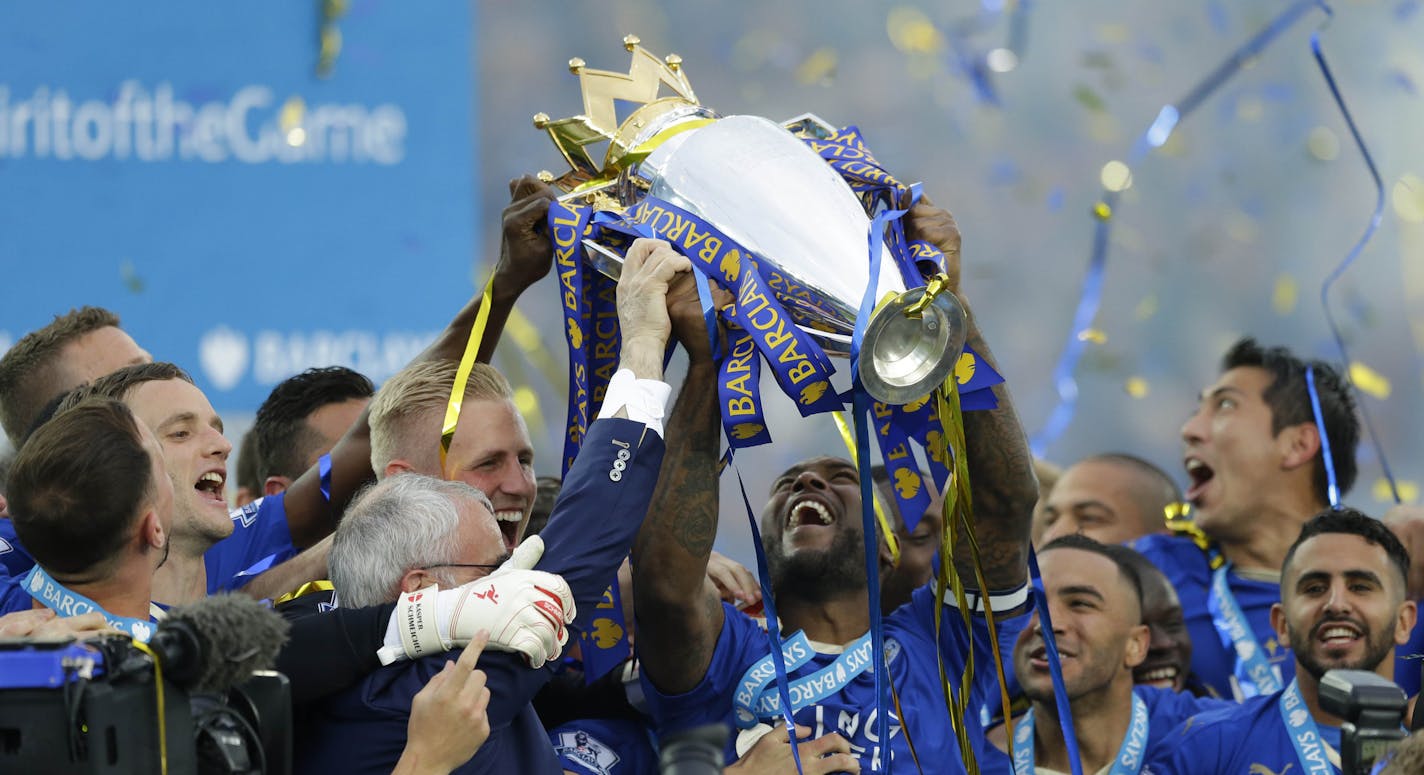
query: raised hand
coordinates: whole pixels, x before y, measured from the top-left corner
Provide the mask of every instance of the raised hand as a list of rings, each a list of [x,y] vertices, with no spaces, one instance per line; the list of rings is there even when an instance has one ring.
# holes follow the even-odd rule
[[[939,248],[945,255],[946,272],[950,288],[956,295],[960,295],[961,263],[961,235],[954,218],[950,212],[937,206],[926,196],[922,195],[919,201],[905,216],[905,232],[907,239],[929,242]]]
[[[511,202],[503,211],[503,235],[500,255],[494,274],[494,291],[505,297],[516,297],[550,272],[553,262],[553,252],[546,226],[546,219],[550,203],[556,198],[557,190],[534,177],[525,175],[509,182]]]

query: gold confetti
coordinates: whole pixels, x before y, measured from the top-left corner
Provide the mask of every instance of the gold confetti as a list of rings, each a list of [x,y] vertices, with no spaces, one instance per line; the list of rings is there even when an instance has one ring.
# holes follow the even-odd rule
[[[1079,332],[1077,336],[1079,341],[1089,342],[1100,345],[1106,343],[1108,338],[1105,332],[1099,329],[1093,328],[1089,328]]]
[[[1155,294],[1150,294],[1139,302],[1136,308],[1135,313],[1136,318],[1140,321],[1145,321],[1151,318],[1157,313],[1159,305],[1158,299]]]
[[[1260,120],[1264,116],[1265,110],[1263,101],[1259,98],[1255,97],[1244,97],[1238,101],[1236,113],[1238,118],[1248,122],[1255,122]]]
[[[1424,222],[1424,180],[1412,173],[1405,173],[1394,185],[1392,191],[1392,204],[1397,217],[1406,222],[1413,223],[1419,223]]]
[[[1099,36],[1105,43],[1114,44],[1121,44],[1127,42],[1130,37],[1130,33],[1129,29],[1126,25],[1118,23],[1103,24],[1099,29]]]
[[[1089,86],[1082,84],[1078,84],[1075,88],[1073,93],[1075,100],[1089,110],[1098,113],[1106,112],[1106,106],[1101,96]]]
[[[1291,314],[1295,309],[1298,298],[1298,284],[1290,274],[1281,273],[1276,279],[1272,302],[1273,307],[1277,314],[1284,316]]]
[[[1132,179],[1130,168],[1123,161],[1113,160],[1105,164],[1100,173],[1100,180],[1104,188],[1110,191],[1121,192],[1131,187]]]
[[[539,411],[539,402],[538,397],[534,390],[527,386],[522,386],[513,390],[513,399],[515,404],[521,415],[526,417],[533,416],[537,416]]]
[[[1388,398],[1391,392],[1391,384],[1388,378],[1362,363],[1357,361],[1350,364],[1349,374],[1352,383],[1362,392],[1375,398],[1383,400]]]
[[[1146,379],[1138,376],[1128,377],[1125,383],[1124,388],[1128,395],[1136,399],[1141,399],[1146,397],[1150,393],[1150,388]]]
[[[1312,157],[1321,161],[1333,161],[1338,157],[1340,148],[1338,136],[1330,128],[1323,126],[1317,126],[1310,131],[1307,140],[1307,150]]]
[[[1101,220],[1107,220],[1111,217],[1112,213],[1111,207],[1106,203],[1100,201],[1094,205],[1092,212],[1094,216]]]
[[[838,58],[836,53],[833,49],[824,47],[815,51],[798,66],[795,76],[798,83],[804,85],[828,83],[835,74]]]
[[[279,126],[288,145],[295,147],[299,147],[305,143],[307,136],[303,124],[305,112],[305,102],[301,97],[294,95],[283,104],[279,114]]]
[[[897,49],[905,53],[933,53],[938,51],[944,43],[938,30],[923,12],[916,8],[908,6],[900,6],[891,10],[887,18],[887,32],[892,43]]]
[[[1416,503],[1419,496],[1419,487],[1416,482],[1408,480],[1397,480],[1396,484],[1401,502],[1408,504]],[[1377,502],[1386,503],[1392,503],[1394,499],[1388,480],[1380,476],[1373,484],[1372,489],[1373,496]]]

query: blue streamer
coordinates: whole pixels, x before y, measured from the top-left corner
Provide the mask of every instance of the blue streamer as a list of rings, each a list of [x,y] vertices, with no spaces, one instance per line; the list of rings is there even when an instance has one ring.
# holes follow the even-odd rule
[[[889,681],[884,654],[883,622],[880,607],[878,554],[879,548],[870,471],[869,436],[867,421],[870,405],[869,397],[861,384],[859,374],[859,358],[865,330],[876,302],[876,279],[880,272],[880,263],[886,223],[904,216],[921,197],[919,183],[909,186],[910,198],[904,209],[886,209],[873,218],[868,235],[869,277],[854,326],[850,352],[854,421],[862,507],[863,537],[866,555],[866,573],[869,601],[870,627],[874,660],[874,686],[876,699],[877,737],[886,748],[885,773],[891,773],[893,760],[890,750],[889,724],[886,691]]]
[[[769,586],[770,575],[760,532],[739,468],[733,464],[751,529],[759,577],[763,592],[763,607],[772,663],[776,672],[776,680],[781,710],[785,721],[794,761],[798,775],[803,773],[796,733],[793,707],[789,694],[789,682],[782,652],[779,621],[772,592]],[[883,658],[877,658],[878,672],[883,670]],[[878,655],[883,654],[883,649],[874,652]],[[888,737],[881,737],[886,741],[888,750]]]
[[[1097,220],[1091,255],[1067,343],[1054,370],[1053,381],[1059,400],[1042,429],[1032,437],[1031,448],[1034,456],[1042,456],[1048,446],[1060,437],[1074,418],[1078,396],[1078,386],[1074,375],[1087,343],[1081,336],[1090,326],[1100,307],[1103,279],[1111,229],[1111,218],[1119,197],[1118,192],[1106,191],[1094,211]],[[1325,7],[1317,0],[1297,0],[1204,77],[1177,103],[1165,105],[1148,128],[1133,145],[1126,162],[1131,169],[1153,149],[1164,144],[1178,124],[1281,34],[1315,6]]]
[[[1340,496],[1329,437],[1324,420],[1314,376],[1314,366],[1306,366],[1306,381],[1313,415],[1320,439],[1321,445],[1321,452],[1327,477],[1327,489],[1329,505],[1333,508],[1340,508]]]
[[[1035,608],[1040,620],[1041,636],[1044,642],[1060,725],[1071,768],[1072,775],[1083,775],[1082,767],[1070,702],[1063,677],[1060,657],[1055,638],[1046,593],[1042,586],[1042,578],[1035,551],[1029,546],[1029,563]]]
[[[1347,385],[1356,388],[1349,374],[1350,358],[1343,338],[1331,312],[1328,299],[1330,290],[1342,274],[1352,265],[1381,223],[1385,202],[1385,190],[1381,176],[1326,61],[1321,47],[1318,29],[1310,38],[1312,52],[1333,99],[1343,118],[1374,182],[1377,194],[1375,207],[1364,233],[1346,256],[1322,284],[1320,297],[1326,320],[1344,363]],[[1402,503],[1396,481],[1364,402],[1359,401],[1359,410],[1396,504]],[[1321,7],[1333,18],[1333,12],[1328,5],[1321,3]],[[1326,461],[1327,472],[1331,472],[1332,463],[1327,453]],[[1324,427],[1321,423],[1321,432],[1324,439]],[[1314,398],[1314,388],[1312,384],[1311,389]],[[1332,471],[1332,493],[1334,484]],[[1337,501],[1332,499],[1332,507]]]

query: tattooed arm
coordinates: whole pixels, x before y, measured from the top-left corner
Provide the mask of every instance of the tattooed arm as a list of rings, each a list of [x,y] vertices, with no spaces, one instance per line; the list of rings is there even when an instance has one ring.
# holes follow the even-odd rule
[[[706,574],[717,527],[718,505],[717,463],[720,443],[720,413],[717,397],[717,373],[694,288],[689,283],[669,293],[669,305],[675,333],[689,353],[689,369],[666,428],[667,449],[648,513],[633,546],[632,559],[637,639],[642,670],[653,684],[666,694],[680,694],[697,686],[707,671],[725,616],[715,587]]]
[[[988,590],[1003,590],[1018,587],[1027,581],[1027,563],[1032,512],[1039,493],[1028,444],[1005,383],[993,387],[998,401],[997,409],[972,411],[963,413],[973,519]],[[926,196],[907,214],[907,237],[935,243],[945,254],[951,288],[964,300],[959,288],[960,233],[950,213],[933,205]],[[967,343],[988,365],[998,368],[966,301],[968,330]],[[968,541],[960,541],[955,553],[955,564],[966,584],[976,585]]]

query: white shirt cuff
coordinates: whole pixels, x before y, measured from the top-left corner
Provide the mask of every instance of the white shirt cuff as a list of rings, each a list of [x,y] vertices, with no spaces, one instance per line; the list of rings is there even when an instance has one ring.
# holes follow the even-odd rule
[[[644,424],[659,435],[663,436],[663,421],[667,402],[671,393],[671,386],[662,381],[650,379],[636,379],[631,370],[621,368],[611,378],[606,390],[604,399],[597,419],[611,418],[621,410],[626,408],[628,419]]]

